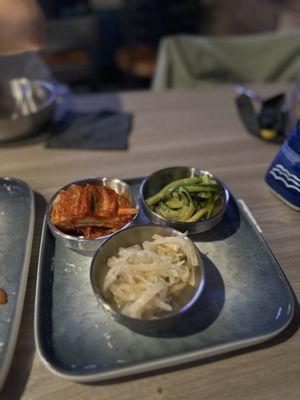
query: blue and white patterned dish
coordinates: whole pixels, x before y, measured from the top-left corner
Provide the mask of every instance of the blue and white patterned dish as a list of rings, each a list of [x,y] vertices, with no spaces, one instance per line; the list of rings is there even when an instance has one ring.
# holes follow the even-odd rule
[[[300,210],[300,119],[294,127],[289,137],[281,147],[266,174],[266,181],[277,196],[294,209]]]

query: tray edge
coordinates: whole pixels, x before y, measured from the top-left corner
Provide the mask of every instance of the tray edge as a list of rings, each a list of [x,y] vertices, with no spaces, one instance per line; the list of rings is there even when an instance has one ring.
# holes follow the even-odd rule
[[[29,194],[30,200],[30,216],[28,232],[25,248],[25,253],[23,266],[20,279],[20,284],[16,308],[16,312],[14,320],[12,324],[11,330],[11,334],[7,348],[6,354],[2,365],[0,371],[0,392],[4,384],[11,364],[14,353],[19,331],[22,315],[24,302],[26,291],[31,255],[33,238],[35,218],[35,210],[34,195],[32,190],[27,183],[19,179],[13,178],[4,177],[3,179],[8,180],[12,180],[19,183],[23,185],[27,188]]]
[[[278,262],[263,237],[259,226],[246,204],[243,200],[236,200],[236,201],[247,220],[258,234],[264,244],[266,249],[274,260],[278,270],[284,277],[285,284],[291,303],[291,311],[289,317],[282,326],[276,330],[250,339],[243,339],[237,342],[221,345],[216,347],[198,351],[194,351],[149,362],[142,362],[130,367],[121,367],[113,371],[101,372],[93,374],[78,375],[62,372],[56,368],[48,361],[46,356],[43,352],[40,345],[40,339],[38,331],[38,318],[39,302],[38,300],[40,295],[39,284],[41,277],[41,270],[42,256],[45,245],[48,227],[45,218],[44,220],[38,265],[38,270],[35,307],[34,322],[34,335],[37,352],[45,367],[55,375],[67,379],[81,383],[101,382],[144,373],[164,369],[170,367],[187,364],[194,361],[203,360],[213,356],[224,354],[237,350],[260,344],[276,336],[288,326],[293,318],[295,307],[293,296],[287,280]],[[130,179],[125,180],[130,182]],[[132,180],[136,180],[134,177]]]

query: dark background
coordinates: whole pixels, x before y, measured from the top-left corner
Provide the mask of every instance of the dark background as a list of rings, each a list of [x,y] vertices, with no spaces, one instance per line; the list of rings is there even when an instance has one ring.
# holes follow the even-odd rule
[[[285,29],[300,26],[300,2],[295,0],[153,0],[38,0],[48,21],[48,38],[42,57],[57,79],[70,85],[74,91],[121,90],[148,88],[151,83],[160,39],[165,36],[182,33],[209,35],[237,35]]]

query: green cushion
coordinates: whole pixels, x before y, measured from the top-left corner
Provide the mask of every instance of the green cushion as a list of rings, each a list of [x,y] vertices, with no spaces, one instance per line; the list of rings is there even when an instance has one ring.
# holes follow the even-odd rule
[[[248,82],[255,83],[266,82],[287,81],[295,79],[300,73],[300,30],[297,30],[231,37],[207,37],[180,35],[164,38],[160,45],[159,54],[152,86],[153,90],[158,90],[179,87],[192,87],[209,83],[237,83]]]

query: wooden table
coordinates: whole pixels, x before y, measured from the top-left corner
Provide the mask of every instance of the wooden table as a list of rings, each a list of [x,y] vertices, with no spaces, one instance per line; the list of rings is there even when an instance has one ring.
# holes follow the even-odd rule
[[[88,399],[229,399],[273,399],[299,400],[300,396],[300,357],[299,310],[297,305],[294,319],[285,332],[265,344],[162,373],[154,373],[107,384],[91,385],[78,384],[55,376],[47,370],[35,352],[33,332],[33,322],[36,274],[41,228],[45,202],[53,192],[70,181],[93,175],[106,176],[116,176],[122,178],[146,175],[157,169],[174,165],[190,165],[209,170],[224,180],[235,195],[244,199],[261,227],[266,239],[282,267],[297,297],[300,298],[300,270],[299,266],[300,242],[300,214],[287,207],[271,194],[264,181],[264,174],[278,149],[276,145],[265,143],[252,137],[245,132],[238,117],[233,100],[235,95],[232,87],[220,87],[213,89],[186,91],[174,91],[158,93],[142,92],[119,94],[85,96],[75,101],[74,105],[86,110],[105,108],[122,109],[134,112],[134,120],[129,149],[125,151],[85,151],[45,149],[43,143],[0,148],[1,175],[19,178],[27,182],[36,193],[36,222],[29,277],[22,321],[13,362],[3,391],[0,395],[0,399],[17,399],[21,397],[26,400],[67,399],[77,400]],[[260,87],[261,94],[277,93],[280,87]]]

